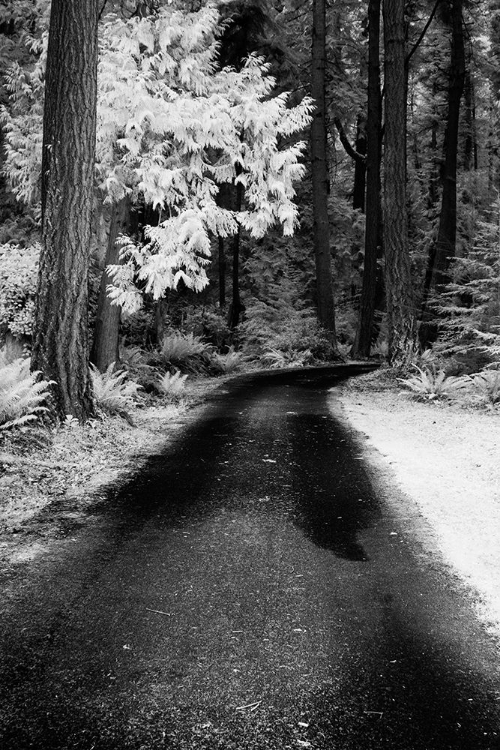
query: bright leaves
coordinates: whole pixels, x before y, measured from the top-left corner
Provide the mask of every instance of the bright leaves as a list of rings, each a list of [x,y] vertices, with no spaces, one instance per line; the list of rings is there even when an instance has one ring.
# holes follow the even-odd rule
[[[312,104],[307,98],[297,107],[288,107],[286,94],[272,97],[274,82],[261,58],[251,57],[241,72],[229,69],[217,70],[216,59],[220,19],[216,10],[209,6],[189,15],[166,7],[153,18],[109,21],[105,28],[101,66],[99,161],[103,182],[110,198],[115,200],[130,192],[169,214],[158,226],[146,228],[146,246],[124,243],[122,255],[129,267],[117,266],[110,268],[114,283],[109,292],[114,301],[130,311],[138,309],[142,300],[134,281],[157,299],[182,279],[187,286],[199,291],[209,282],[204,269],[211,255],[210,237],[233,235],[241,225],[255,237],[262,237],[272,224],[281,223],[285,234],[292,234],[297,220],[293,183],[304,174],[300,161],[303,143],[282,146],[281,142],[308,126]],[[216,205],[221,183],[241,184],[244,188],[245,208],[238,213]]]
[[[221,31],[220,15],[211,5],[189,14],[170,6],[159,9],[155,16],[125,20],[110,15],[101,27],[96,174],[105,201],[118,201],[127,194],[145,201],[159,211],[162,218],[158,226],[145,228],[146,244],[139,246],[127,239],[123,244],[122,255],[125,265],[110,267],[114,283],[109,292],[115,302],[130,311],[139,308],[142,298],[134,282],[157,299],[169,288],[175,288],[181,279],[189,287],[200,291],[208,282],[205,267],[209,263],[212,237],[235,235],[240,225],[255,237],[262,237],[273,224],[280,223],[286,236],[292,234],[297,221],[293,183],[302,177],[304,168],[300,161],[304,145],[290,140],[309,124],[312,101],[306,97],[298,106],[288,107],[288,94],[272,96],[274,81],[260,57],[250,57],[242,71],[217,68],[217,40]],[[9,116],[4,109],[8,150],[7,167],[11,184],[17,186],[18,198],[32,201],[40,167],[25,157],[32,152],[33,138],[41,140],[41,106],[30,108],[34,115],[28,131],[19,136],[20,125],[26,114],[21,106]],[[240,183],[244,188],[245,205],[240,213],[222,208],[217,204],[219,185]],[[41,98],[38,76],[23,94],[25,100]]]

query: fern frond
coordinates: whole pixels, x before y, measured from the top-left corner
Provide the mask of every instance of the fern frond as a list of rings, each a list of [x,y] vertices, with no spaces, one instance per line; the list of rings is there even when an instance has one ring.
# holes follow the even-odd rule
[[[116,363],[112,362],[103,374],[91,363],[90,370],[95,401],[100,409],[104,412],[111,415],[119,415],[123,416],[127,414],[127,410],[134,406],[141,386],[134,382],[127,380],[128,374],[126,370],[115,370]]]
[[[36,420],[40,415],[48,410],[44,403],[49,395],[49,388],[53,381],[44,380],[39,371],[31,372],[29,359],[20,358],[8,364],[0,365],[0,429],[4,430],[23,425],[27,422]]]

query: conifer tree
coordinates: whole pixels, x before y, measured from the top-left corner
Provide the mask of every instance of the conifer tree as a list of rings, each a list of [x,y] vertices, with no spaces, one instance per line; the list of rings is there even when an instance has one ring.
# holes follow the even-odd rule
[[[370,0],[368,11],[368,31],[369,37],[368,48],[368,96],[366,125],[367,147],[366,223],[362,286],[358,324],[352,353],[354,357],[365,358],[369,356],[372,342],[377,278],[377,263],[382,241],[380,189],[381,185],[380,169],[381,153],[382,101],[380,87],[380,22],[381,0]]]
[[[426,306],[429,290],[439,290],[449,280],[448,273],[450,259],[454,257],[456,249],[457,215],[457,166],[459,142],[459,125],[461,110],[461,101],[464,89],[465,77],[465,56],[463,20],[463,0],[453,0],[443,8],[444,23],[449,27],[451,43],[451,52],[448,71],[448,94],[446,128],[443,149],[444,153],[441,180],[442,189],[438,231],[436,242],[431,248],[426,284],[424,306]]]
[[[316,295],[319,321],[329,334],[332,344],[336,345],[335,317],[330,240],[330,226],[328,205],[329,183],[327,145],[327,131],[326,82],[325,78],[326,62],[326,9],[325,0],[313,0],[312,57],[311,92],[315,105],[311,128],[311,159],[314,249],[316,268]]]
[[[43,131],[42,184],[42,247],[33,343],[32,366],[54,382],[54,408],[59,417],[70,414],[82,421],[94,411],[88,365],[88,337],[87,314],[89,252],[94,186],[98,47],[97,42],[98,0],[52,0],[47,58]]]
[[[416,346],[416,323],[408,243],[408,231],[406,203],[406,97],[407,93],[405,35],[404,0],[384,0],[385,101],[384,220],[385,273],[387,296],[387,311],[389,334],[389,363],[397,367],[405,367],[413,358]]]

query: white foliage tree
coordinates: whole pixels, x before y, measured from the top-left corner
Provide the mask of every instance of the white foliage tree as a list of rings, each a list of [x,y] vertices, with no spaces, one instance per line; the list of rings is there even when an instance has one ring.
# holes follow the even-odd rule
[[[5,152],[4,173],[11,189],[17,200],[33,207],[36,216],[40,214],[40,185],[42,150],[42,131],[44,75],[48,34],[44,33],[40,41],[26,36],[25,42],[35,61],[22,67],[16,60],[5,73],[5,84],[9,97],[9,106],[0,106],[0,122],[5,133],[4,148]]]
[[[310,123],[311,100],[305,98],[299,106],[287,107],[288,94],[272,97],[274,82],[261,58],[250,57],[242,71],[217,68],[217,36],[220,31],[220,17],[211,5],[191,15],[166,7],[153,17],[125,22],[114,18],[107,26],[101,63],[100,162],[103,172],[103,182],[109,195],[116,199],[128,192],[141,193],[146,201],[167,214],[158,226],[145,228],[147,243],[141,247],[126,241],[121,252],[127,264],[111,268],[114,284],[108,289],[115,302],[131,312],[143,303],[135,281],[156,299],[182,281],[199,292],[208,282],[205,268],[210,259],[212,235],[226,237],[237,232],[239,224],[255,237],[261,237],[276,221],[282,225],[285,234],[292,234],[297,220],[293,183],[303,175],[304,166],[299,162],[304,144],[280,145]],[[221,208],[215,200],[222,183],[242,184],[245,195],[246,209],[238,213]]]
[[[126,264],[109,267],[114,283],[108,290],[114,302],[130,312],[142,305],[142,294],[136,285],[157,299],[181,281],[199,292],[208,282],[205,268],[210,261],[211,237],[235,235],[240,225],[255,237],[262,237],[273,224],[280,223],[286,236],[292,234],[298,218],[293,185],[305,172],[300,160],[305,144],[293,142],[294,135],[309,125],[312,101],[306,97],[298,106],[288,107],[288,94],[272,95],[275,83],[262,59],[251,56],[242,71],[217,68],[217,40],[221,30],[221,19],[215,7],[209,5],[196,12],[188,13],[167,5],[150,17],[125,20],[110,14],[102,25],[99,76],[97,151],[96,176],[105,200],[115,202],[128,195],[141,198],[162,213],[159,226],[145,228],[146,243],[140,246],[124,239],[121,256]],[[34,166],[33,133],[41,141],[41,123],[35,106],[29,128],[21,131],[22,107],[3,111],[7,144],[7,174],[20,199],[30,200],[40,172]],[[224,183],[242,184],[246,202],[242,212],[229,211],[217,205],[218,187]],[[39,98],[41,77],[37,73],[20,88],[12,72],[12,95]]]

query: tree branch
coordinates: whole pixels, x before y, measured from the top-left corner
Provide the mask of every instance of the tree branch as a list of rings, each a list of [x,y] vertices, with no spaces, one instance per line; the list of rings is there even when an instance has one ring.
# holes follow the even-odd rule
[[[337,129],[339,134],[340,140],[347,154],[353,159],[361,163],[366,163],[366,157],[355,150],[350,143],[339,118],[334,118],[334,123]]]
[[[107,0],[104,0],[101,8],[98,14],[98,18],[100,22],[107,4]]]
[[[437,0],[430,15],[417,41],[407,56],[405,62],[407,66],[423,40],[428,29],[431,24],[435,14],[442,0]]]

